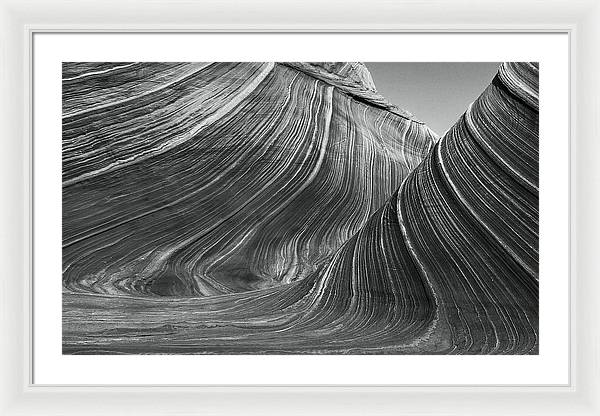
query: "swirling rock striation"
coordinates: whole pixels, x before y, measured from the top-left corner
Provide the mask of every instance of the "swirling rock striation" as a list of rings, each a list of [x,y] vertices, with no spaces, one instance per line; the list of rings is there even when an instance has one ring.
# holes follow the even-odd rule
[[[365,67],[357,63],[228,63],[160,64],[122,63],[63,65],[63,353],[210,353],[511,354],[538,353],[538,66],[530,63],[504,63],[490,85],[440,141],[425,125],[385,101],[377,92]]]
[[[63,246],[64,284],[70,291],[114,294],[198,296],[237,292],[285,283],[306,277],[364,224],[429,150],[437,138],[424,124],[356,101],[341,89],[283,65],[270,63],[196,63],[176,64],[120,63],[111,68],[94,68],[87,64],[65,64],[63,135]]]

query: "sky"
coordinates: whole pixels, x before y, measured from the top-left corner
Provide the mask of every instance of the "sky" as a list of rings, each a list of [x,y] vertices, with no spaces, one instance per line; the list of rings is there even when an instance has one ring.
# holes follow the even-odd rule
[[[407,62],[364,62],[371,74],[378,92],[391,102],[410,112],[418,119],[426,123],[432,130],[441,135],[452,126],[467,108],[470,103],[474,101],[492,80],[500,63],[496,62],[464,62],[458,63],[436,62],[419,63]]]

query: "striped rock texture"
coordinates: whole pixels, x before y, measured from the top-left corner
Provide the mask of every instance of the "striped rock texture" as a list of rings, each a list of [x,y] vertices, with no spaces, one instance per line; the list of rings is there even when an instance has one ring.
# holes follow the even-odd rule
[[[362,354],[521,354],[538,352],[538,64],[506,63],[490,85],[441,140],[423,124],[379,95],[365,66],[358,63],[64,63],[63,68],[63,353],[323,354],[341,353]]]

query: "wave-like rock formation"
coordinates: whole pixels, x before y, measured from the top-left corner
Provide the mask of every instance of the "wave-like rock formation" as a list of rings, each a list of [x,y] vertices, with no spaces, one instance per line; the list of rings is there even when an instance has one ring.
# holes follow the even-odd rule
[[[65,63],[63,71],[63,353],[111,353],[430,354],[521,354],[538,352],[538,64],[504,63],[491,84],[440,141],[426,126],[379,95],[365,66],[358,63]]]
[[[339,88],[334,77],[325,82],[281,64],[216,63],[167,64],[127,63],[91,69],[89,65],[65,64],[63,135],[64,283],[73,292],[148,294],[182,296],[213,295],[254,289],[293,281],[308,276],[365,223],[429,151],[437,137],[422,123],[357,101],[343,91],[353,87],[358,91],[373,85],[364,66],[361,73],[341,67],[341,74],[356,73],[352,85]]]

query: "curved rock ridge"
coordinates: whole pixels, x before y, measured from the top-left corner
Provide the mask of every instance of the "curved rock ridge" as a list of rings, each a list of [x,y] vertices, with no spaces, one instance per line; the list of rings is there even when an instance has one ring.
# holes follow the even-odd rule
[[[286,65],[270,63],[158,63],[126,62],[109,64],[64,63],[63,74],[63,282],[67,291],[132,296],[207,296],[262,288],[306,278],[322,264],[369,219],[427,154],[438,137],[423,124],[351,97],[344,89]],[[367,87],[373,83],[364,65],[339,63],[310,66],[336,72],[338,78],[348,76],[348,83],[363,82]]]
[[[328,78],[334,82],[338,82],[341,84],[354,85],[358,88],[376,92],[376,88],[370,73],[364,63],[360,62],[291,62],[286,64],[297,68],[301,68],[308,73]]]
[[[244,292],[197,298],[83,294],[67,288],[63,295],[63,352],[70,354],[159,353],[228,354],[534,354],[538,352],[538,64],[503,63],[492,83],[433,148],[425,159],[407,175],[398,188],[352,236],[305,278],[276,286]]]
[[[379,107],[421,124],[412,114],[390,102],[384,97],[378,93],[370,73],[364,64],[360,62],[322,62],[318,63],[302,62],[289,62],[284,64],[337,87],[357,100],[366,102],[370,105]]]

